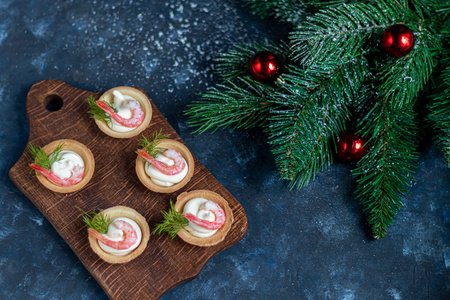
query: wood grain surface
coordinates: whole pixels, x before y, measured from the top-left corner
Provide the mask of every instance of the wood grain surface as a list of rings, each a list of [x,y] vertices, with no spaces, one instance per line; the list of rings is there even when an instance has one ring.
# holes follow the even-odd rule
[[[30,173],[28,165],[32,162],[32,155],[26,150],[8,174],[14,183],[44,215],[68,244],[111,299],[153,299],[161,297],[165,292],[179,284],[195,278],[204,266],[213,256],[237,243],[246,235],[248,223],[244,209],[239,203],[208,171],[194,155],[195,170],[191,181],[179,191],[169,194],[160,194],[150,191],[139,181],[135,171],[137,141],[138,137],[127,139],[115,139],[102,133],[87,113],[89,108],[85,100],[91,94],[101,97],[101,93],[91,92],[78,89],[64,82],[53,80],[45,80],[32,85],[27,97],[26,108],[30,129],[29,142],[42,146],[58,139],[73,139],[86,145],[93,153],[95,160],[94,176],[83,190],[69,194],[58,194],[47,189]],[[181,192],[203,189],[217,192],[229,202],[235,220],[225,240],[215,246],[202,248],[188,244],[177,237],[172,241],[167,235],[151,235],[148,246],[142,255],[127,264],[109,264],[100,259],[90,248],[86,229],[76,206],[88,211],[95,209],[104,209],[114,206],[123,205],[134,209],[144,216],[153,230],[155,224],[161,220],[161,211],[168,208],[170,199],[174,200]],[[154,131],[162,129],[162,133],[173,139],[183,142],[152,102],[153,117],[149,127],[143,133],[150,137]],[[50,111],[45,108],[49,100],[63,100],[62,109],[55,111]]]

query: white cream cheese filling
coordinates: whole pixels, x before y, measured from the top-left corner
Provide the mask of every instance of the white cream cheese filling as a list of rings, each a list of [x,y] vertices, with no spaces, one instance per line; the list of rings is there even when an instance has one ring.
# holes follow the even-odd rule
[[[136,232],[137,238],[136,242],[128,249],[120,250],[115,249],[106,245],[99,241],[98,240],[99,245],[104,251],[117,256],[121,256],[126,255],[130,253],[139,246],[142,239],[142,232],[138,224],[134,221],[128,218],[124,217],[120,217],[113,220],[111,224],[109,225],[107,233],[102,235],[108,239],[114,241],[120,241],[124,239],[124,234],[122,230],[118,229],[113,225],[115,221],[121,220],[126,222],[130,224]]]
[[[175,175],[168,175],[164,174],[153,166],[152,164],[146,161],[145,168],[146,173],[154,183],[160,186],[169,187],[183,180],[186,176],[188,172],[188,165],[185,159],[183,158],[185,165],[184,169],[179,173]],[[171,159],[165,156],[161,153],[158,153],[155,158],[155,159],[164,163],[170,166],[174,165],[174,161]]]
[[[211,221],[215,221],[215,214],[210,211],[201,209],[202,204],[209,201],[203,198],[193,198],[186,203],[184,207],[183,214],[190,213],[199,218],[203,220]],[[193,235],[197,237],[204,238],[209,237],[215,234],[218,230],[213,230],[202,227],[193,223],[190,220],[189,223],[184,229],[188,231]]]
[[[113,91],[114,96],[113,103],[110,104],[117,110],[117,114],[123,118],[125,119],[129,119],[132,117],[132,113],[130,109],[126,104],[128,100],[134,100],[139,103],[138,101],[130,96],[122,94],[122,93],[117,90]],[[128,132],[133,130],[137,127],[128,127],[120,125],[120,124],[113,119],[111,117],[111,122],[107,122],[107,125],[113,130],[117,132]]]
[[[84,167],[85,165],[83,160],[80,155],[72,151],[61,151],[59,154],[60,160],[51,164],[51,172],[57,176],[62,179],[66,179],[70,177],[72,173],[70,172],[77,166]]]

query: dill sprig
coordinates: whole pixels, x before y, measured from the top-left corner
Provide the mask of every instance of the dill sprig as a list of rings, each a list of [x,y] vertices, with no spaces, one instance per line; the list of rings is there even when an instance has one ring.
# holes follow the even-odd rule
[[[95,104],[96,100],[96,98],[93,94],[86,99],[90,108],[91,109],[87,112],[92,116],[90,117],[99,120],[104,121],[109,124],[111,124],[112,120],[111,116],[110,116],[101,108],[97,105]],[[117,110],[109,103],[105,101],[101,100],[100,100],[107,104],[110,107],[117,113]]]
[[[157,225],[152,234],[160,234],[166,231],[173,240],[179,231],[189,224],[189,220],[184,217],[179,212],[175,210],[173,202],[170,199],[170,207],[167,212],[161,211],[163,215],[163,221]]]
[[[64,145],[64,143],[59,143],[58,145],[49,156],[48,156],[42,148],[31,143],[28,144],[28,149],[29,149],[34,159],[34,163],[45,169],[50,170],[52,164],[60,160],[61,160],[60,153],[61,152]]]
[[[106,234],[108,230],[109,225],[111,224],[111,220],[110,219],[107,215],[103,214],[99,214],[95,212],[95,208],[92,212],[86,212],[80,208],[76,207],[78,209],[85,214],[82,217],[88,228],[91,228],[95,230],[101,234]]]
[[[160,142],[162,140],[168,138],[168,136],[162,134],[162,130],[158,131],[160,132],[154,132],[153,135],[152,140],[150,140],[142,134],[142,139],[138,141],[140,147],[141,147],[150,155],[154,157],[160,152],[161,152],[162,148],[158,148],[157,146]]]

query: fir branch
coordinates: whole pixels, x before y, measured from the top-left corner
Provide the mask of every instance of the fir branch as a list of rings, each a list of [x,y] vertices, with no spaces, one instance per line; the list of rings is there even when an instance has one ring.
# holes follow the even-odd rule
[[[111,221],[110,217],[105,214],[99,214],[95,212],[95,208],[92,212],[86,212],[80,208],[76,207],[78,209],[84,214],[82,217],[87,227],[96,230],[98,233],[102,234],[106,234],[108,230],[108,228],[112,221]]]
[[[247,44],[246,47],[242,46],[234,46],[234,48],[227,52],[222,54],[216,60],[217,69],[215,73],[222,77],[226,81],[235,79],[239,77],[243,77],[249,75],[249,63],[251,59],[257,52],[264,51],[272,52],[280,61],[282,65],[286,65],[289,61],[289,56],[290,52],[289,47],[286,43],[280,42],[278,46],[272,43],[264,44],[256,43],[251,45]]]
[[[307,68],[294,65],[287,66],[289,72],[283,76],[285,83],[279,86],[293,94],[308,97],[320,90],[324,91],[325,87],[331,86],[331,89],[325,89],[332,94],[318,94],[324,96],[324,102],[326,97],[333,96],[338,96],[339,98],[351,100],[366,79],[372,77],[367,60],[363,57],[353,60],[340,65],[336,61],[330,64],[322,63],[318,63]],[[298,103],[290,103],[292,104],[299,104]]]
[[[90,108],[88,112],[91,116],[91,118],[99,120],[104,121],[109,124],[111,124],[112,120],[111,116],[110,116],[101,108],[97,105],[95,104],[96,100],[96,96],[92,95],[86,99]],[[109,103],[105,101],[101,100],[98,100],[104,102],[109,106],[117,113],[117,110]]]
[[[323,11],[308,18],[309,21],[304,24],[291,36],[294,48],[295,59],[301,57],[301,62],[307,65],[322,64],[341,64],[351,59],[357,58],[375,48],[371,41],[376,37],[377,42],[385,28],[396,23],[399,16],[403,17],[402,22],[406,20],[406,25],[415,32],[416,42],[413,50],[410,55],[399,59],[386,56],[385,62],[376,64],[375,72],[381,69],[378,75],[381,79],[379,88],[390,103],[400,106],[413,103],[429,78],[437,63],[435,56],[441,52],[440,36],[427,27],[425,20],[420,19],[419,15],[407,7],[407,2],[400,1],[389,4],[383,1],[378,5],[373,5],[362,3],[344,5]]]
[[[404,15],[404,8],[394,4],[372,5],[365,3],[354,3],[350,4],[345,4],[327,9],[308,17],[291,35],[291,40],[293,47],[293,58],[303,64],[308,66],[318,63],[325,63],[331,59],[341,64],[347,61],[368,53],[371,48],[369,41],[376,36],[391,24],[395,24],[394,20],[400,16]]]
[[[401,197],[405,196],[408,192],[407,188],[414,180],[413,174],[417,166],[418,157],[416,139],[418,130],[416,116],[411,107],[395,108],[385,99],[377,99],[372,90],[367,93],[363,93],[357,113],[362,116],[358,124],[360,129],[359,134],[366,137],[371,146],[367,154],[358,163],[356,168],[352,170],[352,175],[356,178],[357,186],[355,193],[361,205],[367,221],[371,227],[374,237],[380,239],[384,237],[388,228],[393,222],[400,209],[404,207]]]
[[[263,84],[247,77],[249,61],[255,53],[266,50],[276,54],[279,59],[284,63],[288,62],[289,47],[282,42],[278,47],[272,44],[265,45],[261,44],[248,45],[248,48],[241,47],[237,46],[227,53],[221,55],[217,60],[218,64],[217,73],[226,80],[234,80],[210,90],[203,94],[200,99],[187,106],[188,110],[184,112],[189,118],[188,124],[193,127],[200,126],[195,132],[202,133],[210,129],[216,130],[230,126],[234,128],[243,128],[247,129],[256,126],[263,126],[270,110],[274,105],[267,101],[269,95],[276,90],[276,86]]]
[[[162,140],[168,138],[168,136],[162,134],[162,128],[159,132],[155,131],[153,134],[152,139],[150,140],[142,134],[142,139],[138,141],[139,146],[145,150],[148,154],[154,157],[163,150],[161,149],[163,148],[158,148],[157,146],[161,141]]]
[[[290,186],[304,187],[317,173],[332,161],[330,143],[345,127],[345,123],[350,117],[349,105],[356,106],[357,122],[360,135],[368,138],[372,146],[367,154],[352,172],[358,183],[356,194],[376,238],[382,238],[404,204],[401,200],[413,180],[413,173],[417,164],[417,120],[413,107],[419,94],[428,82],[440,59],[445,67],[446,54],[444,44],[448,46],[450,15],[449,1],[431,0],[376,0],[360,1],[318,0],[305,2],[306,6],[314,2],[319,12],[309,16],[305,22],[293,21],[299,26],[291,36],[291,48],[278,47],[262,49],[282,56],[284,68],[282,75],[276,84],[263,85],[247,77],[248,62],[259,46],[238,47],[221,57],[219,70],[222,78],[230,81],[208,92],[198,101],[194,102],[186,113],[190,118],[188,123],[192,126],[199,126],[198,132],[230,126],[246,128],[261,126],[269,135],[269,141],[282,177],[291,181]],[[450,160],[450,122],[449,83],[450,73],[443,71],[437,81],[430,109],[430,121],[438,134],[437,140]],[[414,31],[416,44],[408,56],[395,60],[378,51],[381,35],[388,26],[403,23]],[[282,1],[245,0],[254,12],[266,16],[270,15],[283,18],[293,14],[286,6],[304,5],[294,0]],[[297,15],[301,18],[313,11],[307,6]]]
[[[179,212],[175,210],[172,200],[170,200],[170,207],[167,212],[161,211],[163,215],[163,220],[161,223],[157,224],[152,234],[160,234],[166,231],[172,239],[175,238],[178,232],[189,224],[189,220],[183,217]]]
[[[189,116],[188,125],[199,128],[193,132],[202,133],[210,129],[214,132],[220,128],[225,128],[231,126],[234,128],[243,128],[247,129],[257,125],[261,126],[267,122],[267,118],[273,105],[268,102],[268,95],[274,92],[274,88],[255,81],[248,78],[237,79],[243,87],[241,87],[234,83],[230,82],[226,85],[218,85],[221,90],[215,88],[202,95],[200,99],[193,102],[185,112],[185,115]]]
[[[411,9],[414,11],[418,12],[418,13],[422,19],[425,18],[429,18],[435,15],[445,9],[447,5],[447,9],[449,5],[449,4],[448,0],[447,0],[447,4],[443,3],[446,1],[440,0],[411,0]]]
[[[298,109],[289,109],[281,110],[274,114],[270,119],[277,125],[269,126],[268,130],[269,136],[269,142],[272,146],[272,153],[276,155],[276,163],[282,179],[289,180],[291,188],[295,186],[300,189],[308,184],[315,174],[331,163],[332,157],[328,144],[328,138],[332,136],[331,129],[326,126],[317,128],[309,127],[313,118],[319,115],[326,121],[327,112],[326,108],[319,109],[319,107],[310,104]],[[309,113],[308,118],[304,118],[300,119],[300,115]],[[313,133],[306,128],[314,128]],[[301,136],[306,133],[308,136]]]
[[[291,75],[285,77],[286,83],[281,87],[293,93],[289,97],[286,93],[282,98],[275,94],[273,101],[287,106],[285,109],[273,110],[269,120],[270,124],[267,128],[269,135],[269,142],[272,146],[272,152],[277,156],[276,162],[282,178],[291,181],[290,186],[300,188],[306,186],[317,173],[332,162],[332,154],[329,144],[329,140],[334,140],[339,133],[344,130],[346,121],[350,114],[348,110],[349,104],[362,83],[367,65],[361,61],[337,67],[333,70],[324,71],[323,76],[327,73],[328,77],[319,76],[315,78],[308,74],[308,70],[304,70],[291,66]],[[317,72],[311,72],[316,74],[324,69],[320,67]],[[349,79],[353,80],[349,84]]]
[[[434,138],[443,153],[448,167],[450,168],[450,49],[446,48],[442,54],[444,58],[441,61],[441,71],[438,75],[438,77],[433,86],[433,93],[429,95],[430,103],[428,104],[429,114],[427,120],[431,125],[435,132],[435,136]],[[450,30],[443,33],[446,34],[450,34]]]
[[[436,34],[428,29],[421,26],[420,22],[407,24],[410,29],[415,33],[415,42],[414,47],[410,54],[401,58],[396,58],[390,57],[379,67],[380,71],[379,75],[381,82],[379,89],[387,100],[393,105],[397,107],[401,107],[405,105],[414,105],[415,101],[429,79],[438,62],[436,57],[441,51],[442,46]]]
[[[52,164],[60,160],[61,160],[60,153],[61,152],[64,145],[64,143],[59,143],[55,149],[54,149],[50,155],[47,155],[43,149],[42,148],[31,143],[29,143],[28,148],[32,155],[35,163],[41,167],[50,170]]]

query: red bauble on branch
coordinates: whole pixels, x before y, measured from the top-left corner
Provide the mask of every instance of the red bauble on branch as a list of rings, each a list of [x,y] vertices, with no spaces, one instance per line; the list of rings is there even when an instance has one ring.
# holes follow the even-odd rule
[[[397,24],[389,27],[385,30],[382,36],[382,45],[386,52],[390,55],[399,58],[404,56],[408,54],[412,49],[414,45],[414,36],[412,30],[405,26],[406,25]]]
[[[367,146],[365,146],[366,140],[363,138],[351,133],[345,132],[339,136],[337,143],[337,154],[343,161],[350,162],[356,162],[360,160],[367,152]]]
[[[255,54],[250,61],[249,68],[250,74],[253,79],[262,83],[272,83],[278,78],[281,73],[281,64],[278,58],[272,53],[268,51],[262,51]]]

